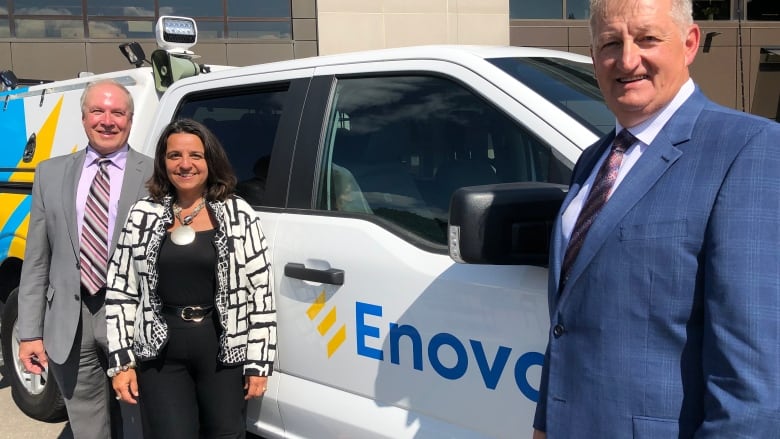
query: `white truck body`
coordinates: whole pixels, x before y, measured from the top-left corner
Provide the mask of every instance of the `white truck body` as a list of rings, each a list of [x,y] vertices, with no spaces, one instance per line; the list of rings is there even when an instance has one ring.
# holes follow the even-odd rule
[[[220,70],[176,81],[163,95],[155,91],[151,68],[142,68],[0,93],[0,104],[9,95],[8,111],[0,113],[0,125],[8,142],[0,154],[0,184],[17,190],[0,192],[0,246],[5,262],[22,259],[30,194],[23,189],[32,182],[33,167],[45,158],[70,152],[85,145],[78,104],[83,84],[98,77],[115,77],[131,89],[136,105],[130,145],[150,156],[160,132],[175,117],[192,117],[208,125],[225,145],[240,181],[250,179],[257,159],[271,155],[263,200],[254,202],[270,244],[278,322],[278,348],[275,369],[265,396],[248,404],[248,430],[269,438],[507,438],[530,435],[549,323],[546,264],[458,264],[448,255],[448,201],[454,189],[476,174],[477,161],[488,163],[495,176],[467,184],[496,184],[520,181],[565,184],[578,155],[613,123],[591,83],[584,87],[596,93],[579,101],[553,86],[546,97],[492,60],[534,60],[534,77],[553,77],[567,68],[587,69],[589,60],[582,56],[538,49],[458,46],[430,46],[339,55]],[[359,187],[360,204],[340,204],[339,180],[345,171]],[[22,147],[34,132],[38,143],[32,160],[24,163]],[[397,191],[410,176],[422,196]],[[403,168],[403,173],[372,180],[390,167]],[[441,181],[450,165],[457,165],[451,181]],[[40,93],[46,88],[71,87],[70,91]],[[384,168],[374,166],[392,154]],[[5,283],[14,274],[7,269]]]

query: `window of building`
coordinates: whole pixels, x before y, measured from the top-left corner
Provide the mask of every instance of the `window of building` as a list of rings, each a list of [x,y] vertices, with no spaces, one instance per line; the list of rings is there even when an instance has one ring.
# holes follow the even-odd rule
[[[154,26],[156,18],[163,15],[187,16],[195,18],[199,31],[199,40],[232,38],[241,39],[275,39],[292,40],[291,0],[266,0],[253,2],[200,0],[123,0],[119,4],[97,0],[5,0],[8,9],[0,8],[0,17],[7,18],[14,26],[7,25],[5,33],[0,27],[0,37],[35,38],[100,38],[116,39],[135,38],[154,38]],[[86,30],[84,25],[82,5],[86,7]]]
[[[159,5],[160,15],[171,15],[191,17],[220,17],[224,16],[224,8],[223,1],[203,0],[160,0]]]
[[[289,0],[264,0],[262,1],[243,2],[235,1],[229,1],[227,5],[227,13],[228,17],[289,17],[291,14],[291,4]]]
[[[568,182],[571,170],[553,154],[550,147],[501,111],[460,84],[441,77],[412,75],[343,79],[339,80],[331,107],[321,170],[317,205],[319,209],[356,215],[370,215],[428,242],[445,245],[449,204],[452,193],[459,187],[520,181]]]
[[[572,19],[585,20],[589,19],[590,12],[589,11],[589,0],[566,0],[566,19]]]
[[[731,17],[731,0],[693,0],[693,16],[695,20],[729,20]]]
[[[780,21],[780,1],[776,0],[747,0],[747,20],[774,21]]]
[[[82,12],[82,5],[81,1],[65,0],[16,0],[13,2],[15,15],[60,15],[81,16]]]
[[[515,19],[559,19],[563,18],[563,4],[562,0],[510,0],[510,18]]]
[[[14,19],[16,36],[20,38],[54,38],[61,39],[84,38],[83,22],[79,20],[25,19]]]
[[[245,21],[228,21],[228,34],[230,38],[237,39],[284,39],[288,40],[292,38],[291,22],[288,20],[283,21],[265,21],[261,22],[253,21],[249,22]]]
[[[87,0],[87,14],[90,16],[105,16],[124,17],[128,16],[147,17],[154,17],[155,13],[155,9],[154,0],[122,0],[120,4],[97,0]]]

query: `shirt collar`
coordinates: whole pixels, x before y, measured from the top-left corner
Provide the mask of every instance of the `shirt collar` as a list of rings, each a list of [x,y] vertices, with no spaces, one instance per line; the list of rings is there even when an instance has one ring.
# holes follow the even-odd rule
[[[129,146],[127,145],[114,152],[104,156],[100,155],[95,149],[88,145],[86,149],[86,155],[85,166],[96,165],[98,160],[105,157],[111,159],[111,165],[116,167],[121,170],[123,170],[126,163]]]
[[[665,125],[675,113],[695,91],[695,84],[690,77],[683,85],[672,100],[665,106],[645,121],[629,129],[630,132],[641,142],[645,145],[650,145]],[[624,128],[620,123],[616,121],[616,133],[618,133]]]

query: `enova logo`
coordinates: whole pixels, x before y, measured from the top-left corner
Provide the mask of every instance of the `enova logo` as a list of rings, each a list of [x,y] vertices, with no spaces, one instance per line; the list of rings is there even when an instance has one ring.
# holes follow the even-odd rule
[[[537,368],[534,372],[540,372],[544,356],[538,352],[520,352],[508,346],[499,346],[495,349],[486,348],[480,340],[469,339],[465,342],[453,334],[444,332],[436,334],[426,340],[414,325],[389,322],[386,327],[368,323],[367,318],[372,321],[382,317],[383,311],[382,306],[363,302],[356,302],[354,311],[355,321],[355,343],[357,355],[380,361],[389,361],[394,364],[422,371],[425,363],[423,359],[425,355],[431,368],[441,377],[448,380],[458,380],[474,369],[478,371],[486,388],[492,390],[512,379],[524,397],[534,402],[538,400],[538,390],[529,380],[529,370]],[[346,324],[338,326],[336,306],[326,309],[326,299],[324,290],[306,312],[308,318],[317,324],[317,330],[321,336],[328,337],[327,353],[328,359],[343,345],[347,335]],[[372,339],[384,339],[385,335],[390,343],[383,349],[372,347]],[[455,364],[442,360],[442,351],[448,351],[444,355],[455,353]],[[402,345],[410,350],[402,354]],[[401,344],[402,339],[409,341]]]
[[[325,337],[328,333],[337,323],[337,311],[335,306],[332,306],[319,321],[316,329],[321,336]],[[327,356],[329,358],[336,352],[346,339],[346,325],[342,324],[329,339],[327,343]],[[323,290],[318,296],[313,304],[307,309],[306,313],[309,319],[313,321],[323,314],[326,303],[325,291]]]

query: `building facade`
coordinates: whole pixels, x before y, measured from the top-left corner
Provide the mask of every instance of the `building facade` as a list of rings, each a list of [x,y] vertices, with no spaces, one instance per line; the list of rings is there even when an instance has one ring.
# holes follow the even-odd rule
[[[12,70],[18,78],[65,79],[86,71],[96,73],[129,67],[117,48],[120,43],[137,40],[149,54],[155,49],[153,24],[159,15],[181,15],[196,18],[200,38],[195,50],[201,57],[200,62],[210,64],[244,65],[358,50],[425,44],[484,44],[537,46],[587,54],[589,49],[588,0],[190,0],[118,0],[118,4],[97,0],[0,0],[0,70]],[[695,80],[710,97],[727,106],[775,118],[780,110],[780,0],[694,0],[694,16],[702,30],[702,45],[692,71]]]

